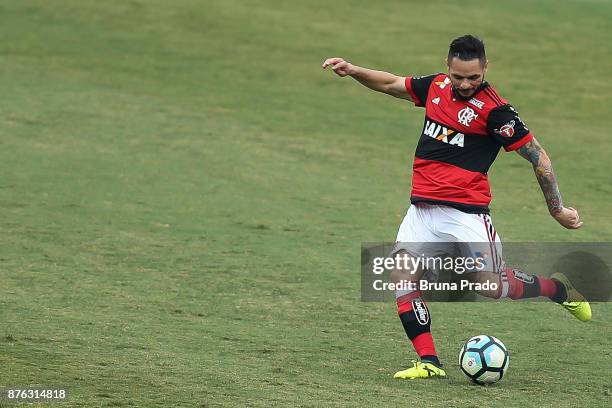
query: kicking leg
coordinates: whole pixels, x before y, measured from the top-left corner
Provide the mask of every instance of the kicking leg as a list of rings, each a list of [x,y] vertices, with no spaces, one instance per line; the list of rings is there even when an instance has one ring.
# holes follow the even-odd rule
[[[528,274],[516,269],[507,268],[499,273],[487,272],[478,272],[469,274],[468,277],[472,282],[484,283],[489,282],[497,284],[497,290],[487,290],[477,291],[480,295],[491,298],[500,298],[507,297],[513,300],[538,297],[542,296],[562,305],[567,310],[578,319],[582,321],[589,321],[591,318],[591,312],[590,305],[582,295],[573,287],[565,275],[558,273],[553,274],[550,278]]]

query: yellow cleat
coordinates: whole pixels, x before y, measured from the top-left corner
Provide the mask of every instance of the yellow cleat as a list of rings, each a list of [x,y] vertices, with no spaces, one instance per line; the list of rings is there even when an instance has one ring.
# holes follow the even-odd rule
[[[443,369],[438,367],[432,363],[427,362],[413,361],[413,367],[395,373],[394,378],[399,379],[412,379],[421,378],[442,377],[442,378],[446,377],[446,373]]]
[[[555,273],[550,276],[550,278],[558,281],[565,286],[567,297],[566,301],[561,305],[580,321],[586,322],[591,320],[592,316],[591,308],[589,303],[582,294],[577,291],[566,276],[561,273]]]

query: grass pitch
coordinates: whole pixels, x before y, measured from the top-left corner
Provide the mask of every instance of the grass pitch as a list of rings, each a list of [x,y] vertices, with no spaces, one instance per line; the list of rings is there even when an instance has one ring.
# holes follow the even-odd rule
[[[497,228],[505,241],[611,241],[612,235],[609,127],[612,4],[604,1],[479,2],[402,2],[160,1],[23,1],[0,4],[1,164],[0,217],[0,386],[64,386],[71,392],[63,406],[185,407],[190,406],[394,406],[422,404],[433,407],[608,406],[612,398],[610,378],[612,309],[609,304],[594,304],[594,322],[580,325],[555,304],[543,303],[431,304],[434,336],[450,377],[445,381],[394,382],[391,375],[413,356],[392,305],[359,302],[359,250],[361,242],[392,240],[408,204],[410,164],[422,120],[422,111],[319,69],[324,58],[339,55],[361,65],[406,74],[426,74],[442,70],[445,51],[450,39],[468,32],[484,37],[491,63],[488,79],[509,99],[552,157],[565,202],[579,210],[586,223],[580,231],[564,231],[549,217],[529,164],[514,154],[501,155],[490,173],[494,196],[492,211]],[[457,368],[456,358],[461,342],[478,333],[494,334],[511,349],[509,376],[492,388],[471,386]]]

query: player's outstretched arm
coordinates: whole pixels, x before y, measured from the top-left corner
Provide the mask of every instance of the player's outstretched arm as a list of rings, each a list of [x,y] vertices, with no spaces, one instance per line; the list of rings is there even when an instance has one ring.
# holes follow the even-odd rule
[[[405,77],[401,77],[387,72],[373,70],[352,64],[339,57],[335,57],[326,59],[321,68],[325,69],[329,66],[340,77],[350,76],[365,86],[373,90],[391,95],[395,97],[410,100],[412,99],[405,86]]]
[[[576,229],[582,226],[578,212],[573,208],[564,206],[550,159],[545,151],[534,137],[533,139],[517,150],[517,153],[532,163],[536,177],[544,195],[550,213],[563,227],[570,229]]]

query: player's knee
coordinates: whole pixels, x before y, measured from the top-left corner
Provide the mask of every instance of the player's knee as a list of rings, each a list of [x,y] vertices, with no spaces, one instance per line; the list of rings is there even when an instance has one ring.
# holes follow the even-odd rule
[[[419,263],[415,262],[415,258],[410,255],[405,249],[401,249],[389,256],[394,259],[394,267],[391,271],[389,277],[391,281],[395,283],[404,282],[417,282],[423,274],[423,270],[419,267]]]
[[[471,283],[470,288],[474,291],[482,296],[493,298],[500,298],[500,277],[498,273],[487,271],[480,271],[467,274],[465,278]]]
[[[395,269],[391,271],[390,275],[390,279],[394,282],[407,281],[411,281],[412,275],[406,271],[401,269]]]
[[[414,268],[409,265],[414,265],[410,262],[410,258],[408,258],[408,262],[404,264],[398,265],[392,270],[390,274],[390,278],[393,282],[408,281],[413,282],[419,280],[422,275],[422,271],[418,268]]]
[[[466,274],[466,278],[473,283],[485,283],[498,282],[499,278],[499,274],[491,271],[479,271],[475,272]]]

